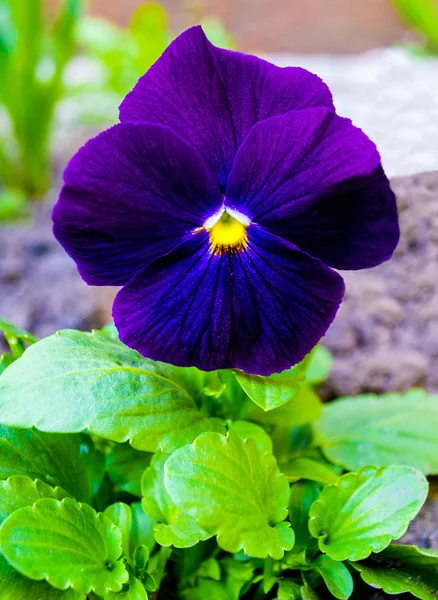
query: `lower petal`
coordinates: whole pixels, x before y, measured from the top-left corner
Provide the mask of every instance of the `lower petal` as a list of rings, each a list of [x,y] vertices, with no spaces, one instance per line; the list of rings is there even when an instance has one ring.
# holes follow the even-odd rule
[[[200,232],[168,255],[157,260],[137,275],[119,292],[114,305],[113,315],[122,341],[147,357],[181,366],[195,366],[203,370],[235,368],[251,373],[266,375],[283,370],[300,361],[316,344],[325,333],[337,311],[344,293],[343,280],[337,273],[293,246],[255,226],[249,226],[247,250],[221,255],[210,253],[208,233]]]

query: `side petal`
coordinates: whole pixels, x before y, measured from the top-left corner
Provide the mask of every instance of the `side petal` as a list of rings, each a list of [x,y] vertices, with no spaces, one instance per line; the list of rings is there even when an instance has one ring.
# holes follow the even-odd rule
[[[71,160],[64,174],[64,186],[53,212],[54,234],[70,256],[76,261],[80,274],[87,283],[94,285],[122,285],[151,261],[173,249],[222,205],[222,197],[200,154],[168,128],[153,124],[131,123],[116,125],[88,142]]]
[[[132,279],[117,295],[113,310],[114,319],[122,341],[147,357],[181,366],[196,366],[203,370],[235,368],[251,373],[266,375],[283,370],[300,361],[316,344],[325,333],[337,311],[344,293],[343,280],[336,272],[287,243],[255,226],[249,226],[247,250],[224,255],[210,254],[208,234],[201,232],[168,255],[157,260]]]
[[[353,126],[350,121],[322,108],[294,112],[259,123],[253,128],[237,154],[226,192],[227,203],[267,229],[332,267],[342,269],[358,269],[372,267],[390,258],[398,242],[399,232],[395,197],[382,168],[376,147],[361,130]]]
[[[155,122],[169,126],[198,149],[224,189],[236,151],[254,124],[261,120],[293,110],[318,106],[333,108],[332,96],[327,86],[316,76],[303,69],[296,67],[281,68],[256,57],[217,48],[209,42],[199,25],[186,31],[173,41],[160,58],[139,81],[131,93],[127,95],[120,108],[120,120]]]

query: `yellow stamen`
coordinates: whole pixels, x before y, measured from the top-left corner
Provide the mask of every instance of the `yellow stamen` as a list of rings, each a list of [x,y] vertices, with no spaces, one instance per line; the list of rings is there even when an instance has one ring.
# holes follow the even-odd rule
[[[246,226],[226,212],[223,213],[216,223],[212,227],[207,229],[210,236],[210,246],[213,254],[221,254],[245,250],[247,243],[247,237]]]

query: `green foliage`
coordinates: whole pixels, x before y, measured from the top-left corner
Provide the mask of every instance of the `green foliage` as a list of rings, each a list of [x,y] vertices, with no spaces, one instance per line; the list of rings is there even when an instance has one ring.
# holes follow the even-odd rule
[[[299,381],[304,381],[304,377],[295,377],[291,374],[290,376],[280,374],[267,377],[263,377],[256,375],[250,375],[240,371],[236,371],[235,375],[237,380],[247,395],[259,406],[265,410],[270,410],[278,407],[286,403],[297,395],[300,389]]]
[[[316,442],[330,461],[342,465],[349,470],[356,470],[368,465],[410,464],[426,474],[438,474],[437,432],[438,428],[438,396],[432,396],[421,390],[412,390],[403,394],[387,394],[379,397],[368,395],[337,400],[325,406],[320,419],[315,424]]]
[[[64,435],[40,432],[34,429],[26,430],[19,430],[0,425],[0,477],[5,478],[15,474],[25,474],[33,478],[37,478],[51,485],[59,485],[80,500],[90,502],[92,495],[92,484],[89,467],[90,463],[99,463],[102,459],[92,445],[88,437],[84,435]]]
[[[67,433],[79,432],[86,429],[102,437],[120,442],[129,440],[135,448],[152,452],[162,449],[168,451],[190,442],[203,431],[224,431],[224,426],[219,420],[208,418],[199,411],[194,401],[184,389],[167,377],[166,366],[148,361],[116,340],[102,333],[84,333],[68,330],[46,338],[30,347],[19,361],[12,364],[3,374],[0,383],[0,422],[17,427],[36,427],[40,430]],[[53,410],[48,398],[57,398],[57,411]]]
[[[124,583],[128,582],[128,574],[122,562],[117,560],[121,553],[121,532],[107,517],[97,513],[89,506],[68,498],[61,501],[49,498],[44,498],[37,501],[33,506],[18,509],[5,520],[0,529],[1,550],[9,563],[22,574],[36,580],[46,579],[50,584],[62,590],[71,587],[75,590],[84,594],[94,591],[102,597],[109,591],[120,591]],[[52,552],[47,552],[47,548],[51,548]]]
[[[241,441],[231,430],[226,437],[216,433],[202,434],[191,446],[186,446],[177,451],[167,460],[165,468],[165,485],[172,499],[182,511],[195,518],[200,526],[212,535],[217,535],[218,546],[229,552],[237,552],[242,549],[251,556],[265,558],[268,554],[277,559],[281,558],[286,550],[290,550],[294,542],[293,532],[286,521],[289,492],[286,478],[280,474],[275,458],[268,454],[262,454],[253,440]],[[193,499],[193,489],[196,489],[196,503]]]
[[[63,0],[54,22],[48,21],[43,0],[0,0],[0,109],[7,118],[9,127],[5,139],[0,139],[0,181],[16,195],[18,189],[31,196],[44,194],[50,186],[51,170],[50,143],[55,107],[63,92],[62,78],[65,68],[73,53],[74,47],[75,30],[81,9],[81,0]],[[0,190],[0,218],[11,217],[10,190],[5,194],[6,210],[2,207],[2,193]],[[16,211],[21,212],[22,208],[19,204]]]
[[[314,388],[328,375],[332,357],[319,347],[300,364],[273,378],[257,378],[228,371],[206,373],[147,360],[121,343],[113,327],[90,333],[65,331],[41,341],[7,323],[0,322],[11,346],[0,379],[0,598],[7,600],[153,600],[156,590],[162,598],[229,600],[275,598],[279,600],[315,600],[329,596],[341,600],[355,597],[352,575],[391,593],[409,592],[419,598],[431,600],[435,594],[438,556],[434,551],[387,545],[402,535],[426,498],[427,484],[421,472],[436,473],[436,398],[416,390],[405,394],[341,399],[323,406]],[[290,381],[299,381],[299,393],[290,398]],[[278,398],[287,402],[266,411]]]
[[[392,0],[393,5],[397,8],[403,18],[411,27],[422,35],[426,40],[429,50],[435,53],[438,53],[438,4],[437,0]]]
[[[357,473],[349,473],[341,477],[337,483],[325,486],[318,500],[314,502],[310,509],[309,531],[317,539],[320,550],[334,560],[341,561],[348,559],[355,561],[364,559],[374,552],[379,552],[388,546],[391,540],[400,538],[405,532],[410,521],[417,515],[427,496],[428,484],[422,474],[410,467],[403,466],[377,467],[365,467]]]
[[[109,476],[112,481],[117,487],[134,495],[141,497],[141,478],[144,471],[149,464],[152,454],[135,450],[128,442],[124,444],[118,444],[113,447],[108,454],[106,460],[106,468]]]
[[[160,452],[154,455],[150,466],[145,472],[142,479],[142,493],[143,497],[142,504],[144,510],[157,524],[154,528],[156,542],[163,546],[168,546],[172,545],[178,548],[184,548],[192,546],[201,540],[212,537],[198,525],[195,519],[188,514],[184,514],[172,500],[164,485],[164,474],[165,464],[169,455]]]
[[[295,533],[295,543],[293,551],[295,553],[305,550],[312,538],[308,528],[309,516],[309,511],[311,506],[319,497],[321,491],[318,485],[314,482],[305,480],[297,483],[291,487],[289,506],[289,519],[291,526]]]
[[[359,571],[363,580],[374,587],[380,588],[389,594],[398,594],[409,592],[414,596],[423,600],[436,600],[436,596],[438,584],[438,551],[434,550],[417,548],[413,546],[391,545],[379,555],[372,555],[367,561],[351,563],[353,567]]]
[[[327,555],[319,555],[311,564],[313,569],[320,573],[327,587],[333,596],[340,600],[346,600],[352,595],[354,584],[353,579],[347,567],[341,562],[334,560]]]

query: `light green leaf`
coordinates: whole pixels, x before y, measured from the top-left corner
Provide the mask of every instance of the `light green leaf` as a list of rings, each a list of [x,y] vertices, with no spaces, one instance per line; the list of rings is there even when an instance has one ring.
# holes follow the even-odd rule
[[[300,481],[291,486],[289,509],[289,519],[291,526],[295,533],[296,541],[292,552],[298,553],[304,549],[312,538],[308,527],[310,506],[319,498],[320,492],[319,486],[314,481]]]
[[[38,341],[37,337],[26,331],[17,327],[5,319],[0,318],[0,330],[4,335],[7,342],[11,350],[13,357],[18,358],[24,352],[25,348],[24,344],[31,345]]]
[[[302,600],[319,600],[319,596],[318,595],[313,589],[306,585],[305,585],[300,588]]]
[[[277,595],[277,600],[301,600],[301,593],[300,586],[293,581],[289,579],[280,580]]]
[[[270,437],[263,428],[256,424],[248,421],[234,421],[229,424],[230,430],[237,434],[242,440],[253,439],[259,449],[263,452],[272,453],[272,441]]]
[[[221,560],[221,568],[223,572],[223,578],[230,600],[238,600],[250,588],[254,575],[255,565],[253,560],[248,561],[247,556],[245,562],[241,562],[229,556],[227,556]]]
[[[409,593],[422,600],[436,600],[438,587],[438,551],[429,549],[417,548],[413,546],[397,545],[391,545],[379,555],[373,555],[364,562],[355,562],[349,563],[360,573],[363,580],[373,587],[381,589],[389,594],[396,594]]]
[[[42,340],[31,347],[0,376],[0,423],[25,428],[36,426],[39,430],[63,433],[79,432],[87,428],[96,435],[119,442],[130,440],[135,449],[154,452],[161,449],[170,451],[192,441],[199,434],[206,431],[224,431],[223,421],[206,417],[198,410],[194,401],[184,389],[166,377],[166,365],[147,360],[109,335],[99,332],[88,333],[66,330]],[[56,411],[52,407],[56,401]]]
[[[137,547],[143,545],[147,547],[150,553],[155,548],[155,538],[153,529],[155,525],[155,521],[150,518],[144,511],[139,501],[130,505],[132,515],[131,530],[131,556]]]
[[[348,559],[355,561],[364,559],[374,552],[379,552],[389,545],[392,539],[397,539],[404,534],[410,521],[417,515],[427,496],[428,483],[421,473],[410,467],[404,466],[380,467],[365,467],[357,473],[348,473],[340,478],[337,484],[325,486],[319,498],[310,508],[309,530],[318,541],[319,549],[335,560],[342,561]]]
[[[40,600],[44,598],[51,600],[85,600],[85,596],[72,590],[63,592],[52,587],[45,581],[37,582],[24,577],[9,565],[0,554],[0,599],[5,600]],[[60,487],[54,488],[38,480],[34,481],[27,477],[19,475],[14,475],[4,481],[0,481],[0,524],[15,511],[26,506],[30,506],[42,498],[50,498],[63,499],[67,495]]]
[[[106,461],[106,467],[109,477],[117,487],[134,495],[141,497],[141,478],[151,459],[152,454],[135,450],[128,442],[124,444],[118,444],[108,453]]]
[[[19,430],[0,425],[0,478],[5,478],[15,474],[20,474],[39,479],[53,486],[59,485],[80,500],[91,501],[92,491],[87,468],[87,459],[90,461],[94,460],[94,451],[87,437],[82,435],[63,435],[43,433],[34,429],[28,430]]]
[[[107,517],[111,520],[113,524],[117,526],[122,535],[122,547],[124,556],[129,560],[131,555],[130,548],[132,515],[130,507],[126,503],[118,502],[107,507],[103,513]]]
[[[365,465],[384,466],[394,464],[408,464],[427,474],[438,474],[438,396],[432,396],[421,390],[412,390],[403,394],[388,394],[378,397],[370,394],[352,398],[344,398],[325,405],[321,417],[314,425],[316,442],[330,461],[341,464],[348,470],[356,470]]]
[[[0,355],[0,376],[8,366],[14,362],[14,357],[9,353],[4,353]]]
[[[183,596],[184,600],[231,600],[224,583],[223,583],[209,579],[200,579],[198,583],[197,587],[188,589],[183,592]]]
[[[304,376],[294,376],[290,374],[286,376],[279,374],[272,375],[268,377],[264,377],[257,375],[251,375],[241,371],[234,371],[235,375],[238,382],[247,395],[259,406],[264,410],[268,411],[278,407],[286,403],[296,396],[300,389],[300,382],[304,381]]]
[[[168,546],[172,545],[178,548],[186,548],[192,546],[201,540],[207,539],[212,536],[200,527],[194,518],[184,513],[174,504],[164,485],[164,468],[169,455],[162,453],[156,453],[153,458],[149,467],[145,472],[142,479],[142,505],[145,512],[157,523],[154,527],[155,539],[162,546]]]
[[[103,596],[109,591],[120,591],[124,583],[128,582],[128,574],[122,562],[117,560],[121,553],[121,534],[117,527],[106,517],[97,513],[88,505],[78,503],[70,497],[61,501],[45,498],[37,501],[32,507],[21,508],[10,515],[3,523],[0,529],[0,542],[2,552],[9,563],[22,574],[36,580],[46,579],[51,585],[60,589],[71,587],[84,595],[94,590],[97,595]]]
[[[135,577],[131,576],[128,583],[124,585],[121,592],[114,592],[110,591],[105,595],[104,600],[147,600],[148,596],[141,582]]]
[[[195,518],[200,526],[212,535],[217,535],[218,546],[229,552],[237,552],[242,549],[251,556],[265,558],[268,554],[277,559],[283,558],[284,550],[290,550],[294,542],[294,535],[288,523],[283,522],[287,515],[289,488],[286,478],[280,473],[275,458],[269,454],[262,454],[252,439],[243,442],[231,430],[226,437],[214,433],[204,434],[197,438],[194,443],[178,450],[167,459],[165,466],[165,486],[175,504],[185,513]]]
[[[347,600],[353,592],[354,582],[353,584],[353,579],[347,567],[341,562],[335,561],[328,556],[323,554],[318,556],[311,564],[311,568],[319,572],[331,594],[336,598],[340,600]]]
[[[8,564],[4,557],[0,555],[0,598],[3,600],[86,600],[86,596],[71,589],[64,591],[54,588],[45,581],[35,581],[25,577]]]
[[[285,428],[289,428],[313,422],[319,418],[322,408],[322,404],[319,398],[310,386],[302,384],[299,394],[282,406],[269,411],[265,411],[255,405],[245,414],[245,418],[267,425],[276,425]]]
[[[312,353],[306,372],[306,382],[311,385],[318,385],[327,379],[331,371],[333,360],[333,356],[327,349],[322,346],[318,345]]]
[[[0,481],[0,525],[10,515],[17,510],[24,507],[31,506],[38,500],[42,498],[52,498],[61,500],[69,495],[62,488],[56,487],[54,488],[38,480],[33,480],[28,477],[19,475],[14,475],[5,480]]]
[[[298,458],[294,460],[290,460],[286,465],[282,466],[282,471],[291,483],[302,479],[307,479],[325,484],[334,483],[339,479],[338,475],[327,465],[317,460],[306,458]]]
[[[212,579],[216,581],[220,581],[221,577],[221,572],[220,563],[214,558],[211,557],[202,562],[197,572],[197,576],[203,578],[207,578]]]

